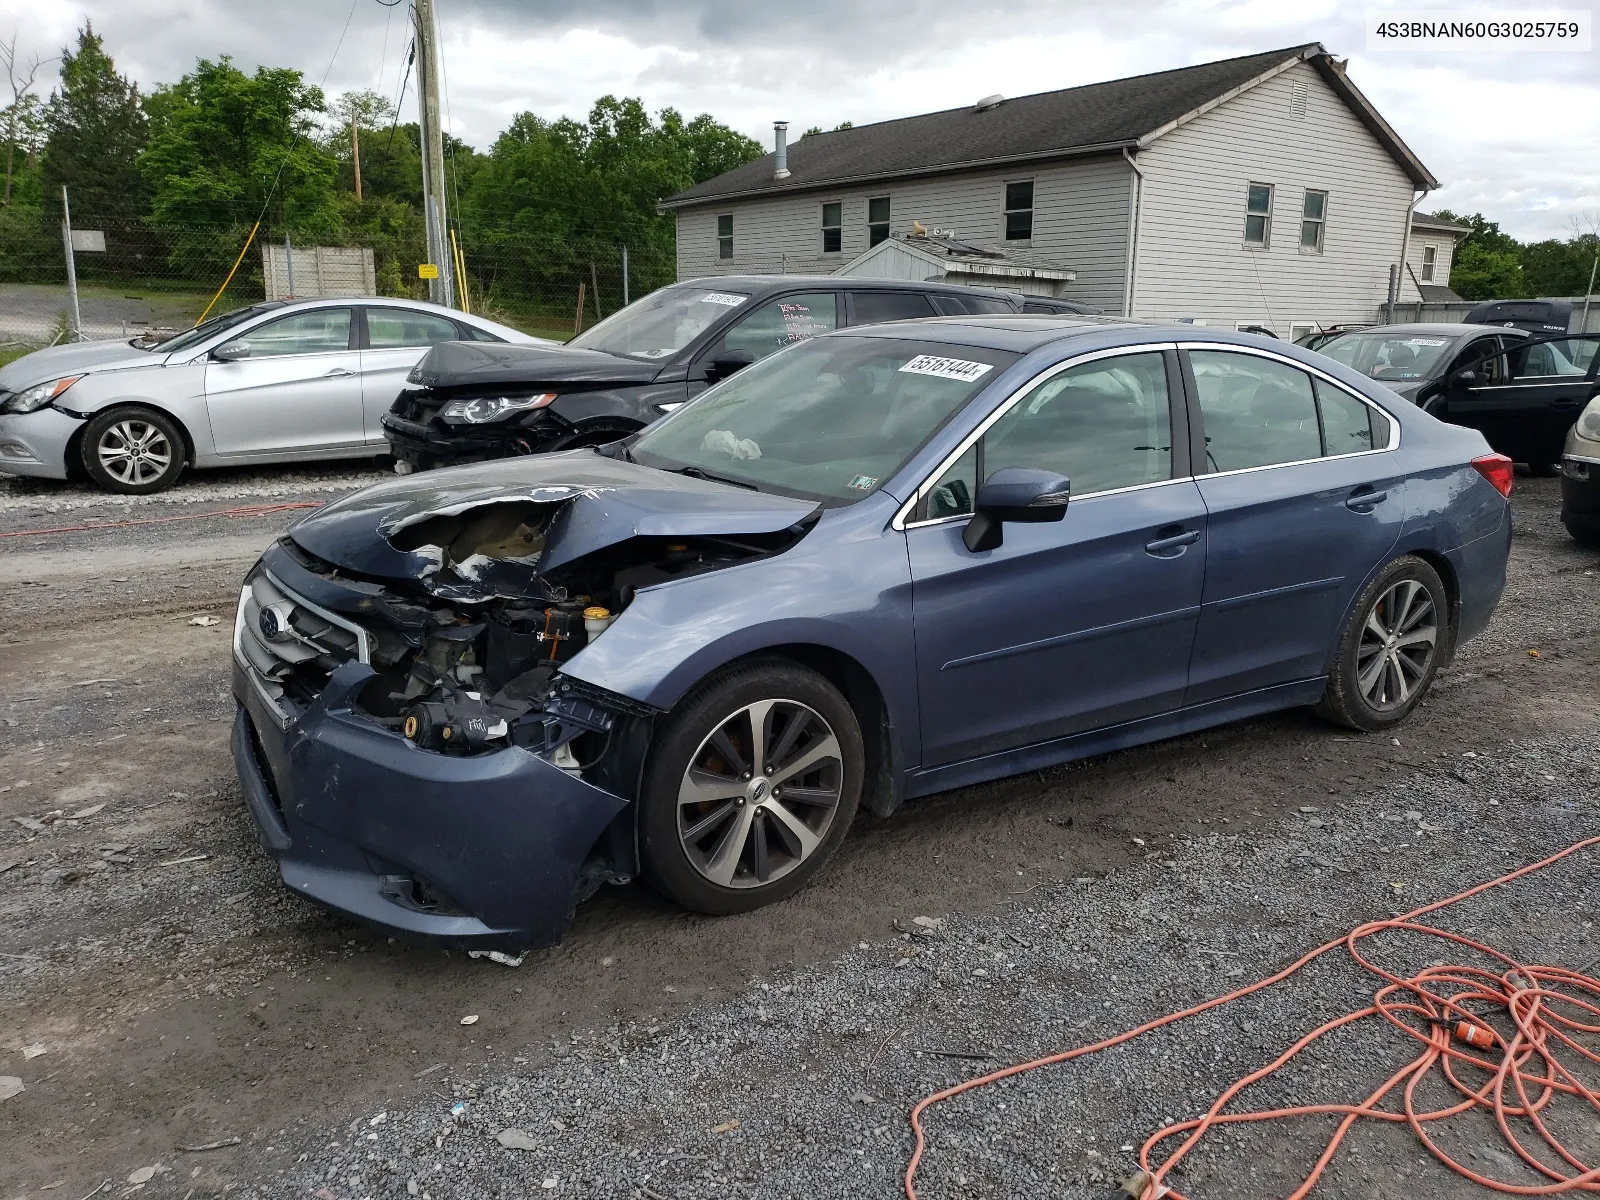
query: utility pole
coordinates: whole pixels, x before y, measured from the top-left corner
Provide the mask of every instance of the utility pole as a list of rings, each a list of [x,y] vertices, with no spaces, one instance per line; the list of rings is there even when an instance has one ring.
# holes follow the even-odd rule
[[[74,249],[72,241],[70,212],[67,187],[62,185],[62,201],[63,207],[62,228],[68,289],[70,305],[72,341],[82,341],[82,325],[75,269]]]
[[[352,111],[351,126],[351,137],[355,196],[358,202],[362,202],[362,186],[359,153],[358,119],[354,111]]]
[[[433,302],[455,308],[455,271],[447,234],[446,193],[440,101],[441,85],[437,26],[434,13],[434,0],[415,0],[414,8],[419,88],[423,201],[429,261],[437,266],[437,277],[429,281],[429,297]]]

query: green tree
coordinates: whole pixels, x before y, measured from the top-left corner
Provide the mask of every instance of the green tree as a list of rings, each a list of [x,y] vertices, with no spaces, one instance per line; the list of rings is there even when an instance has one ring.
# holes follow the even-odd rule
[[[76,49],[63,48],[60,84],[44,110],[47,130],[42,167],[45,192],[55,195],[63,184],[68,187],[74,214],[93,218],[142,216],[148,203],[150,187],[138,167],[138,157],[145,144],[147,124],[139,91],[135,83],[118,74],[101,38],[87,21],[78,34]]]
[[[1523,275],[1522,246],[1517,240],[1499,229],[1498,223],[1489,220],[1480,213],[1464,216],[1440,209],[1435,215],[1442,219],[1470,226],[1472,231],[1458,245],[1453,256],[1449,286],[1466,300],[1520,298],[1528,295]]]
[[[153,189],[151,216],[161,223],[218,226],[251,223],[264,208],[275,225],[306,239],[333,237],[341,227],[335,196],[337,165],[318,140],[319,118],[327,111],[321,89],[305,84],[298,70],[262,67],[248,77],[225,56],[216,61],[199,60],[195,70],[174,84],[160,86],[146,99],[150,137],[138,165]]]
[[[1549,239],[1527,245],[1523,248],[1522,257],[1525,284],[1530,294],[1536,296],[1582,296],[1589,286],[1594,263],[1600,250],[1600,236],[1589,232],[1567,240]]]

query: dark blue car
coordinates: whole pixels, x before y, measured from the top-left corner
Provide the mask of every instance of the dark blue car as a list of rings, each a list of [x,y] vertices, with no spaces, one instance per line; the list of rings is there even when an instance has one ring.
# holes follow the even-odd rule
[[[287,884],[322,905],[412,937],[511,949],[556,941],[574,906],[602,884],[643,877],[691,909],[730,914],[787,897],[826,863],[862,806],[886,815],[907,799],[1298,705],[1360,730],[1384,730],[1408,716],[1459,643],[1484,628],[1505,584],[1512,466],[1473,431],[1442,423],[1352,369],[1278,341],[1185,326],[1019,317],[948,318],[846,331],[806,340],[736,374],[647,430],[607,447],[482,464],[378,484],[309,515],[268,551],[246,580],[236,621],[234,754],[250,805]]]

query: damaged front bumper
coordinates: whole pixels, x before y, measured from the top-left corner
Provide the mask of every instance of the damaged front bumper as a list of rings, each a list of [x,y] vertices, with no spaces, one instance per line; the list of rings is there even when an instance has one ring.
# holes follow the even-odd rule
[[[426,751],[354,710],[354,697],[374,673],[365,663],[349,661],[332,673],[322,694],[298,714],[290,716],[257,686],[250,666],[235,657],[233,687],[239,706],[231,741],[236,767],[264,846],[278,861],[284,884],[321,906],[411,940],[516,951],[557,942],[579,896],[586,860],[627,801],[593,786],[530,750],[514,746],[481,755],[453,757]]]
[[[532,426],[493,425],[471,426],[442,425],[436,421],[418,422],[390,412],[382,414],[380,422],[395,459],[421,469],[464,464],[533,453],[560,433],[545,419],[546,414],[538,413]]]

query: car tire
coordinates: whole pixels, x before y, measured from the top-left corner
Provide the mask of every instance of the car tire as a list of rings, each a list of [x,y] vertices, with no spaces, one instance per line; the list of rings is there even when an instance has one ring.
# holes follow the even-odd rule
[[[691,910],[718,916],[749,911],[793,895],[821,870],[843,841],[859,805],[866,757],[858,719],[841,693],[822,676],[787,659],[764,658],[738,664],[710,676],[677,705],[656,732],[646,768],[640,815],[640,843],[645,877],[656,889]],[[810,760],[797,775],[792,765]]]
[[[1579,527],[1563,522],[1566,529],[1572,539],[1579,544],[1586,547],[1600,547],[1600,529]]]
[[[1314,710],[1322,717],[1340,725],[1366,731],[1381,731],[1402,722],[1424,698],[1442,661],[1446,661],[1453,646],[1454,633],[1448,596],[1438,572],[1423,559],[1408,555],[1392,560],[1362,591],[1340,636],[1324,694]]]
[[[174,484],[183,471],[188,447],[176,423],[163,414],[148,408],[124,406],[98,413],[88,422],[80,442],[80,459],[91,480],[104,490],[126,494],[144,494],[162,491]]]

